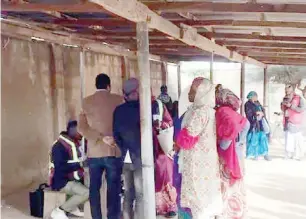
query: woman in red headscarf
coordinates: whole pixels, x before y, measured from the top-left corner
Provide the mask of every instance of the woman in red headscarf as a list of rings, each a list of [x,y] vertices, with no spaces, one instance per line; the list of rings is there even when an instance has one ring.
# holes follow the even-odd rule
[[[221,186],[224,205],[222,217],[228,219],[242,219],[246,218],[246,198],[244,182],[244,153],[247,134],[250,126],[248,120],[237,112],[241,103],[239,98],[231,91],[227,89],[222,89],[217,93],[216,102],[217,107],[216,112],[217,140],[217,147],[220,161],[221,179]]]

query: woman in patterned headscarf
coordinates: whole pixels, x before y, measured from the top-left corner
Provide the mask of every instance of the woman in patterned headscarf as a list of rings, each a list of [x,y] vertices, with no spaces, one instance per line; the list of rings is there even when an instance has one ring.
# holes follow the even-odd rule
[[[221,175],[221,185],[224,204],[222,218],[231,219],[242,219],[246,218],[246,207],[244,179],[244,152],[246,137],[249,128],[249,124],[248,120],[237,112],[241,103],[239,98],[231,91],[227,89],[223,89],[216,95],[216,102],[217,106],[216,113],[217,139],[217,146],[219,155]]]
[[[189,94],[189,100],[192,104],[185,114],[182,123],[181,130],[178,135],[176,143],[180,149],[179,156],[179,170],[182,174],[181,195],[181,207],[190,209],[192,214],[192,219],[208,219],[220,215],[222,211],[222,203],[221,186],[218,156],[216,148],[215,119],[215,87],[209,80],[202,78],[196,78],[193,82]]]

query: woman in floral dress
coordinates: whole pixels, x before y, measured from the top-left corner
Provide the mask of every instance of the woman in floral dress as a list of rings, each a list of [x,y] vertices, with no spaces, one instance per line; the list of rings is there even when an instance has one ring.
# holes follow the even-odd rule
[[[215,87],[209,80],[202,78],[196,78],[193,82],[189,94],[189,101],[193,103],[184,116],[182,124],[182,129],[178,135],[177,140],[177,144],[180,148],[179,157],[179,170],[182,174],[181,197],[181,206],[185,208],[189,208],[191,211],[193,219],[207,219],[214,218],[222,213],[222,205],[221,184],[219,168],[219,163],[216,145],[215,118]]]

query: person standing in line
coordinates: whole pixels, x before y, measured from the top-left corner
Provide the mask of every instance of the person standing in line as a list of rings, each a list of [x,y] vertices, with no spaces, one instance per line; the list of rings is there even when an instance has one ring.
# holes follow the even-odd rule
[[[69,219],[66,215],[68,213],[75,216],[79,217],[83,217],[84,213],[79,210],[78,206],[85,203],[89,197],[89,190],[84,184],[84,159],[82,159],[81,151],[79,150],[80,144],[79,139],[79,135],[77,131],[77,121],[70,121],[67,126],[67,130],[62,132],[61,133],[58,139],[54,144],[50,155],[49,172],[49,184],[54,191],[60,191],[65,193],[70,196],[68,200],[63,204],[59,207],[55,209],[51,212],[51,219]]]
[[[247,158],[253,158],[257,161],[260,156],[263,156],[265,160],[270,161],[270,157],[268,156],[269,150],[269,142],[268,135],[270,131],[269,125],[267,121],[264,109],[258,100],[258,96],[255,91],[251,91],[247,96],[248,101],[245,104],[245,110],[246,116],[250,124],[250,129],[248,133],[247,140],[247,149],[246,154]]]
[[[84,98],[82,105],[82,111],[79,117],[79,127],[81,132],[88,141],[88,149],[87,149],[90,180],[90,202],[92,218],[95,219],[102,219],[101,204],[101,197],[100,190],[102,183],[102,176],[105,171],[105,175],[107,184],[107,219],[119,219],[121,214],[121,201],[120,197],[121,187],[121,175],[122,169],[121,152],[119,148],[115,143],[113,136],[113,113],[116,107],[122,103],[123,99],[118,95],[111,93],[111,82],[109,77],[105,74],[99,74],[96,78],[96,87],[97,91],[92,95]]]
[[[161,94],[158,97],[159,101],[160,99],[161,101],[166,107],[169,113],[172,115],[173,105],[172,99],[171,98],[169,94],[168,93],[168,89],[166,85],[162,85],[160,89],[161,90]]]
[[[218,94],[216,98],[216,104],[219,106],[216,110],[217,143],[218,152],[219,154],[221,177],[221,184],[223,199],[223,212],[221,218],[228,219],[246,219],[247,217],[246,191],[244,181],[244,159],[246,136],[250,127],[250,124],[247,119],[239,114],[238,111],[241,103],[239,98],[231,91],[227,89],[222,89]]]
[[[281,108],[284,114],[284,119],[283,119],[285,135],[285,159],[294,159],[299,160],[304,155],[302,130],[301,130],[303,119],[303,112],[305,111],[305,107],[304,102],[300,96],[295,93],[295,86],[291,84],[287,84],[285,88],[286,95],[283,99],[283,101],[281,104]]]
[[[124,162],[123,174],[124,178],[124,187],[125,189],[123,205],[123,219],[141,219],[145,218],[143,208],[142,173],[141,148],[140,114],[139,93],[139,83],[137,79],[132,78],[123,83],[123,93],[126,102],[115,109],[113,120],[113,130],[115,141],[121,150],[122,152],[122,159]],[[135,213],[133,209],[134,200],[135,202]]]
[[[192,219],[210,219],[221,215],[223,205],[221,191],[221,183],[219,167],[219,161],[216,144],[215,108],[215,87],[210,80],[199,77],[194,80],[190,89],[189,96],[189,100],[192,104],[185,114],[182,123],[182,128],[177,137],[177,144],[180,149],[179,156],[179,170],[182,174],[181,197],[181,206],[190,209],[192,214]]]
[[[153,136],[154,157],[155,169],[155,181],[156,203],[156,209],[157,215],[162,215],[168,218],[176,217],[177,208],[176,201],[177,193],[175,188],[173,185],[173,161],[172,154],[164,152],[159,142],[157,137],[161,130],[163,130],[173,126],[173,121],[170,114],[167,109],[167,107],[163,104],[161,100],[157,99],[152,95],[152,102]]]
[[[303,90],[301,87],[302,80],[301,80],[298,85],[298,89],[301,91],[304,98],[305,100],[306,98],[306,86],[304,86]]]

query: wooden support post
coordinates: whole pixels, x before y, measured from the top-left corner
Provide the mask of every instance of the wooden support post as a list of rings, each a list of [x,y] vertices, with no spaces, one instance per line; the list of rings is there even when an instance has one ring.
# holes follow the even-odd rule
[[[210,68],[210,79],[213,84],[214,82],[214,77],[213,70],[214,56],[214,52],[211,53]]]
[[[177,71],[178,85],[178,98],[179,100],[182,91],[181,88],[181,62],[179,62],[177,66]]]
[[[168,87],[168,75],[167,62],[163,62],[161,63],[162,67],[162,85],[167,85]]]
[[[122,56],[121,60],[122,64],[121,66],[122,70],[122,80],[124,81],[129,79],[129,62],[127,57],[126,56]]]
[[[244,115],[245,111],[244,113],[245,96],[246,96],[245,91],[245,62],[242,62],[241,65],[241,85],[240,87],[241,91],[240,95],[241,101],[241,109],[240,111],[241,115]]]
[[[264,93],[263,102],[266,113],[266,115],[269,119],[269,80],[268,75],[267,68],[268,67],[264,68]]]
[[[80,93],[81,101],[81,105],[85,96],[85,53],[83,49],[80,52],[80,61],[79,59],[80,63],[80,85],[81,95]]]
[[[140,84],[140,109],[141,131],[141,148],[142,168],[143,190],[143,207],[141,212],[144,214],[137,217],[141,218],[152,219],[156,219],[155,200],[154,168],[153,155],[152,128],[151,96],[150,75],[149,48],[149,43],[148,26],[146,22],[138,22],[137,25],[137,44],[138,50],[137,54],[138,58],[138,64],[140,75],[139,74]]]

